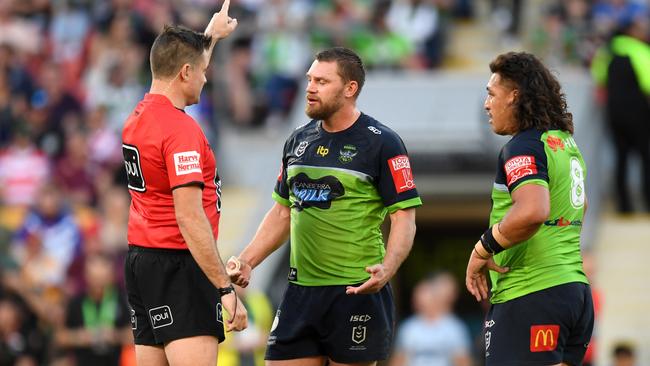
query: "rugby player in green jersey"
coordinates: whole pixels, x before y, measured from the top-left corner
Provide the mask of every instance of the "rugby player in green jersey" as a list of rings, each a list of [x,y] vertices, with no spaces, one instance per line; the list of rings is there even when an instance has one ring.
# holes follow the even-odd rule
[[[585,164],[574,140],[572,116],[567,110],[565,97],[557,80],[541,62],[531,54],[510,52],[499,56],[490,64],[491,76],[488,82],[485,106],[493,131],[500,135],[511,135],[512,139],[501,149],[495,182],[492,191],[493,208],[490,217],[490,226],[473,248],[466,271],[466,287],[480,301],[488,298],[487,269],[491,280],[491,306],[485,321],[485,357],[487,366],[556,365],[580,365],[591,337],[594,317],[591,293],[583,268],[580,247],[580,233],[587,204],[585,192]]]
[[[392,130],[356,108],[356,100],[364,83],[365,73],[362,62],[353,51],[343,48],[332,48],[319,53],[307,73],[306,113],[312,120],[294,131],[285,143],[280,171],[273,194],[275,204],[266,215],[253,239],[237,259],[227,262],[233,282],[246,287],[252,270],[291,236],[289,283],[269,336],[266,357],[267,365],[284,366],[360,365],[371,365],[388,357],[394,332],[394,308],[391,289],[388,283],[410,251],[415,233],[415,207],[421,204],[414,182],[406,149],[400,137]],[[391,228],[385,249],[380,228],[388,212]]]

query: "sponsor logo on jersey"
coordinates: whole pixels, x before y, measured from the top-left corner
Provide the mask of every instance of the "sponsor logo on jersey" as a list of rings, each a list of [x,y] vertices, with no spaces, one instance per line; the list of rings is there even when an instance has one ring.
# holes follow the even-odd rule
[[[534,156],[528,155],[520,155],[512,158],[507,161],[504,166],[507,178],[507,185],[509,186],[524,177],[531,175],[537,174],[538,172]]]
[[[289,185],[295,198],[292,207],[299,211],[311,207],[315,207],[323,209],[329,209],[331,205],[331,201],[339,197],[344,195],[344,188],[341,182],[335,176],[327,176],[317,179],[311,179],[304,173],[300,173],[289,180]]]
[[[553,152],[557,152],[559,150],[557,149],[565,150],[564,142],[560,138],[550,135],[548,135],[546,143]]]
[[[323,157],[327,156],[329,152],[329,148],[328,148],[324,146],[320,145],[317,149],[316,154],[322,157]]]
[[[339,156],[338,160],[342,163],[345,164],[350,163],[353,159],[358,153],[356,146],[347,144],[339,151]]]
[[[295,151],[295,155],[298,157],[302,156],[304,154],[309,143],[307,141],[303,141],[301,142],[300,142]]]
[[[580,220],[573,220],[573,221],[563,218],[565,217],[561,217],[559,218],[545,221],[544,224],[546,226],[555,226],[559,227],[574,226],[582,226],[582,221]]]
[[[173,154],[176,176],[183,175],[194,173],[202,173],[200,162],[200,154],[195,151],[187,151]]]
[[[138,149],[134,146],[123,144],[122,147],[125,167],[127,175],[128,187],[130,189],[139,192],[146,192],[146,186],[140,163],[140,158]]]
[[[408,156],[404,155],[398,155],[388,160],[388,164],[393,178],[393,180],[397,193],[400,193],[416,188],[414,181]]]
[[[173,324],[173,319],[170,307],[166,305],[158,307],[149,310],[149,314],[151,321],[151,323],[154,329],[164,327]]]
[[[382,131],[373,126],[368,126],[367,128],[372,132],[375,134],[379,135],[383,132]]]
[[[559,325],[533,325],[530,329],[530,352],[543,352],[552,351],[557,348],[559,333]]]

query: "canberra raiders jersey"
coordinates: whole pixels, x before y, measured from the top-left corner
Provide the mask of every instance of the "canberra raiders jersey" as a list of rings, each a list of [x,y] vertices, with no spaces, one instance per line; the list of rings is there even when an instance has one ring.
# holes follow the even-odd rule
[[[573,138],[569,133],[558,130],[543,132],[532,129],[518,133],[501,149],[497,174],[492,193],[493,206],[490,219],[490,226],[500,222],[513,204],[511,194],[520,187],[527,184],[536,184],[548,187],[550,195],[550,215],[531,238],[496,255],[494,259],[497,264],[510,268],[509,272],[501,274],[490,270],[492,285],[492,303],[501,303],[536,291],[571,282],[588,282],[583,270],[580,249],[580,236],[585,209],[585,180],[586,168],[581,154]]]
[[[382,263],[385,251],[380,227],[387,212],[392,213],[398,210],[422,205],[416,189],[406,149],[400,137],[390,129],[367,115],[361,114],[358,120],[346,130],[332,133],[323,130],[321,121],[314,120],[294,131],[285,143],[281,171],[272,197],[280,204],[291,207],[291,248],[289,281],[306,286],[349,285],[363,282],[370,277],[365,271],[366,266]]]

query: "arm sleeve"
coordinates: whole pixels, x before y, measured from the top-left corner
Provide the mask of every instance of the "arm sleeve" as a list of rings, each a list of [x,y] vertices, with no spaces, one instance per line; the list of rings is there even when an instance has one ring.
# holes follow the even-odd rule
[[[532,183],[548,186],[548,180],[547,159],[543,143],[540,139],[527,138],[513,142],[505,146],[500,157],[500,165],[506,180],[506,184],[510,193],[514,192],[518,187]]]
[[[405,147],[399,136],[392,134],[386,134],[386,138],[383,143],[379,156],[380,162],[379,175],[377,183],[377,187],[384,204],[391,214],[400,209],[418,206],[422,204],[421,200],[417,191],[412,172],[410,161]]]
[[[203,172],[203,167],[205,158],[204,153],[204,138],[200,129],[197,125],[193,128],[179,128],[169,134],[165,140],[162,149],[162,153],[165,160],[169,182],[171,189],[194,184],[204,187]],[[183,125],[187,127],[187,123]]]
[[[286,141],[283,150],[283,156],[281,160],[280,171],[277,178],[273,194],[273,199],[280,204],[288,207],[290,206],[289,193],[289,188],[287,180],[287,149],[289,145],[289,140]]]

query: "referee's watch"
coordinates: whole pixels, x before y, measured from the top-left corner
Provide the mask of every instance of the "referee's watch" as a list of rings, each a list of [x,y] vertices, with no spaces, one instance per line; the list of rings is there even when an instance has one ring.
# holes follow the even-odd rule
[[[230,293],[234,293],[235,291],[233,284],[232,283],[227,287],[217,288],[219,295],[222,296],[226,295]]]

